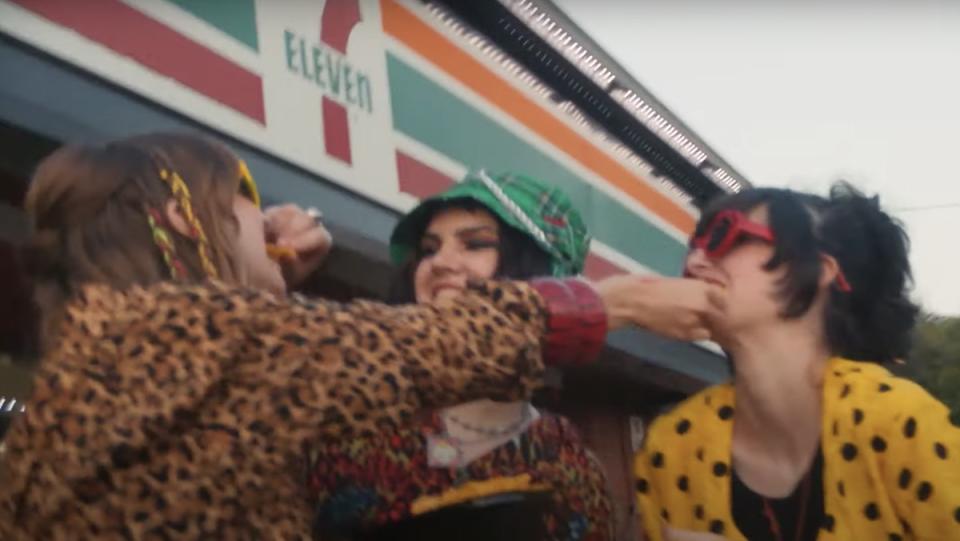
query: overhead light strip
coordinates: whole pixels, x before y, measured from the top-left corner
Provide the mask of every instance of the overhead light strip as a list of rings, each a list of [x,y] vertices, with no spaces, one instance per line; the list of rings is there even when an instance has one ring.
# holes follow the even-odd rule
[[[0,413],[23,412],[25,411],[25,405],[21,402],[19,408],[16,407],[18,402],[16,398],[0,397]]]

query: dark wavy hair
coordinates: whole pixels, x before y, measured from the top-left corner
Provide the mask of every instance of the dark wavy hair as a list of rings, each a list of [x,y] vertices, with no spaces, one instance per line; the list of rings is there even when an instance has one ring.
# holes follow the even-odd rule
[[[522,280],[551,275],[551,260],[549,254],[544,250],[527,234],[505,223],[484,205],[472,199],[455,199],[437,202],[417,225],[416,238],[420,239],[434,216],[441,211],[451,208],[459,208],[471,212],[485,211],[495,218],[499,226],[498,267],[494,275],[495,278]],[[424,255],[417,246],[410,260],[401,266],[391,283],[387,298],[390,304],[415,303],[414,274]]]
[[[747,212],[761,205],[767,205],[770,226],[775,236],[774,253],[764,267],[769,271],[786,264],[786,272],[778,290],[784,304],[781,316],[787,319],[799,317],[809,310],[816,297],[821,270],[821,254],[825,253],[835,258],[852,288],[851,292],[842,292],[835,286],[831,289],[825,315],[825,334],[832,353],[849,359],[885,363],[905,357],[910,349],[912,332],[918,315],[918,308],[909,298],[912,276],[908,255],[909,239],[901,224],[882,210],[877,197],[868,197],[845,181],[833,185],[827,197],[774,188],[757,188],[723,197],[710,204],[703,212],[696,229],[698,233],[722,210],[733,209]]]

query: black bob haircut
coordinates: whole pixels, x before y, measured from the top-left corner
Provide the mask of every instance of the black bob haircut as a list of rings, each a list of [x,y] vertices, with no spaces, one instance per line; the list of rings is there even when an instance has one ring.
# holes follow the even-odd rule
[[[415,225],[416,239],[422,237],[431,220],[438,212],[452,208],[464,209],[469,212],[486,212],[495,218],[499,227],[498,266],[494,278],[523,280],[552,275],[552,261],[550,255],[539,246],[531,236],[505,223],[483,204],[473,199],[465,198],[434,202],[424,216],[423,220]],[[388,302],[394,304],[414,303],[416,299],[413,280],[415,271],[423,257],[418,245],[414,250],[411,259],[402,265],[392,281],[387,298]]]
[[[816,297],[821,270],[821,253],[834,257],[852,288],[851,292],[842,292],[834,285],[830,291],[825,314],[825,335],[833,354],[854,360],[887,363],[909,355],[913,330],[919,310],[909,299],[912,276],[908,255],[909,239],[901,224],[881,210],[877,197],[869,198],[848,183],[840,182],[833,185],[827,197],[774,188],[757,188],[722,197],[708,205],[697,224],[696,233],[700,233],[719,211],[730,209],[747,212],[761,205],[767,205],[769,224],[775,237],[773,257],[764,265],[768,271],[786,264],[786,273],[780,285],[780,295],[785,305],[780,316],[788,319],[801,316],[809,310]]]

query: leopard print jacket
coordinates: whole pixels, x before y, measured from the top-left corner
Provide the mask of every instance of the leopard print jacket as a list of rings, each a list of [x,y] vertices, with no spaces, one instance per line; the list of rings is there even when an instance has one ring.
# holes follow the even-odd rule
[[[362,437],[409,422],[416,409],[441,407],[484,397],[514,401],[530,394],[544,372],[539,344],[546,320],[544,301],[529,285],[489,282],[442,306],[389,307],[373,302],[335,303],[299,301],[221,285],[191,286],[164,284],[122,292],[102,286],[86,286],[67,308],[58,344],[40,363],[26,413],[16,419],[6,439],[7,452],[0,460],[0,540],[111,539],[308,539],[311,513],[306,504],[304,450],[310,443],[333,438]]]

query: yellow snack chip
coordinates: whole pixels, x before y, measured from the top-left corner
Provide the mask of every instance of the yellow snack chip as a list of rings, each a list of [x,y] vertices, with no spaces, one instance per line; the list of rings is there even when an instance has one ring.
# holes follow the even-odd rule
[[[278,262],[287,261],[298,259],[296,253],[293,249],[279,246],[275,244],[268,243],[266,246],[268,256],[272,259]]]

